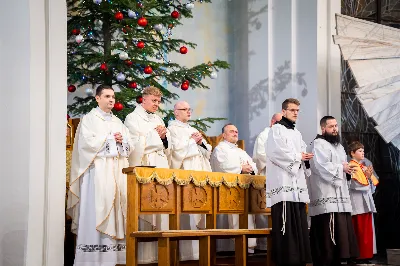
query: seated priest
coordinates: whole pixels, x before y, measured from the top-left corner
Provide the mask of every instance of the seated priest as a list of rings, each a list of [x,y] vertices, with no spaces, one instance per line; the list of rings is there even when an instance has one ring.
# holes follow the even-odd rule
[[[226,124],[222,129],[223,140],[216,146],[211,156],[211,167],[214,172],[221,172],[241,174],[257,174],[258,172],[256,165],[248,154],[237,146],[238,136],[238,129],[232,124]],[[238,229],[239,223],[239,217],[236,213],[231,215],[218,215],[217,220],[217,228],[226,229],[224,228]],[[234,241],[231,239],[217,240],[217,251],[234,251]],[[248,244],[249,252],[253,252],[256,245],[256,239],[249,239]],[[254,229],[254,215],[249,215],[249,219],[248,223],[249,229]]]

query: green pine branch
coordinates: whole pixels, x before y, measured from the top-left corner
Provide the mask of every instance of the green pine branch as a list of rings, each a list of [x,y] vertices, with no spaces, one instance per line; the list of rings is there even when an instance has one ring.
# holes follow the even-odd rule
[[[179,86],[185,81],[189,81],[191,89],[210,89],[203,83],[204,79],[211,76],[212,72],[230,68],[226,61],[216,60],[212,62],[208,62],[189,68],[176,63],[164,60],[164,55],[175,52],[179,52],[181,47],[186,46],[191,52],[196,48],[196,44],[182,39],[175,39],[168,33],[181,24],[181,18],[193,18],[192,10],[181,4],[181,0],[141,0],[102,0],[100,4],[96,4],[91,0],[67,0],[68,12],[68,85],[95,87],[100,84],[116,85],[121,89],[116,94],[116,101],[124,104],[124,110],[114,113],[123,120],[135,107],[135,101],[140,95],[143,88],[150,85],[159,88],[163,93],[163,103],[170,102],[178,99],[178,95],[171,92],[163,85],[164,81]],[[69,112],[74,116],[83,115],[97,105],[93,96],[83,97],[76,97],[74,103],[68,106]],[[207,118],[191,121],[192,125],[203,131],[210,127],[207,125],[223,118]],[[84,40],[79,44],[75,39],[74,31],[79,30]],[[146,17],[148,24],[144,27],[138,27],[138,21],[140,17]],[[119,52],[128,53],[128,62],[120,59]],[[171,112],[167,110],[161,110],[165,119],[169,120]],[[172,18],[171,13],[174,9],[180,13],[179,19]],[[151,66],[153,72],[148,75],[143,73],[145,67]],[[116,12],[122,12],[124,17],[120,22],[115,17]],[[127,78],[123,81],[118,81],[116,76],[121,72]],[[139,41],[145,42],[145,46],[142,50],[136,46]],[[128,10],[135,12],[136,18],[128,17]],[[163,30],[158,32],[155,28],[157,24],[162,25]],[[132,82],[138,83],[137,89],[129,87]],[[100,69],[101,64],[106,64],[107,71]],[[211,3],[211,0],[203,0],[204,3]]]

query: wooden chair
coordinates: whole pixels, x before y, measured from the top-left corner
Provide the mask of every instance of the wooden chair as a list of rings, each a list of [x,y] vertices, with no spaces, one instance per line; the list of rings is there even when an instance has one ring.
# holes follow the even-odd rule
[[[127,246],[127,266],[137,266],[137,250],[138,242],[145,241],[158,241],[158,265],[179,265],[179,240],[200,240],[200,265],[216,265],[216,239],[235,238],[235,265],[247,265],[247,238],[265,237],[270,235],[270,229],[248,229],[248,213],[259,213],[269,215],[270,210],[266,208],[265,197],[265,176],[242,175],[222,173],[217,173],[171,169],[147,168],[142,167],[134,168],[130,167],[123,170],[128,176]],[[139,216],[143,214],[163,214],[169,214],[169,231],[139,231]],[[192,214],[197,213],[206,214],[206,230],[180,230],[180,217],[182,213]],[[239,229],[216,229],[216,220],[217,214],[239,214]],[[267,257],[266,265],[271,265],[270,256]]]

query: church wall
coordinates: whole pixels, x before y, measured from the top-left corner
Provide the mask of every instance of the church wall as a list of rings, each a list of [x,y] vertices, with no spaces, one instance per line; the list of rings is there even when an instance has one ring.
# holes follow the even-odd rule
[[[65,141],[66,119],[66,19],[65,0],[24,0],[22,1],[8,1],[0,10],[0,22],[3,26],[0,42],[0,79],[2,83],[1,90],[4,103],[0,106],[3,117],[1,134],[2,142],[1,149],[0,184],[0,266],[26,266],[63,265],[64,212],[65,196]]]

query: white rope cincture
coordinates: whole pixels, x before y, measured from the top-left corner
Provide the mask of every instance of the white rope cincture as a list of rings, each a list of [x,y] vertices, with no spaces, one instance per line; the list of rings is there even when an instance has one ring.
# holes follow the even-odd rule
[[[334,237],[334,213],[331,213],[330,215],[330,219],[329,226],[331,239],[334,245],[336,245]]]
[[[286,201],[283,201],[283,210],[282,214],[283,224],[281,231],[283,234],[284,235],[285,235],[285,231],[286,217]]]

